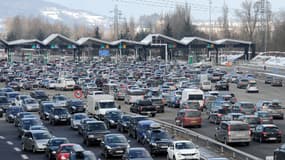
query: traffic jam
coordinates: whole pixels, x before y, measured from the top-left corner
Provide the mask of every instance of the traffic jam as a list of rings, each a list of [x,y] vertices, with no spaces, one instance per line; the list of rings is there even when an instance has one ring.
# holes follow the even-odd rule
[[[284,120],[284,107],[278,99],[262,100],[256,103],[248,101],[240,101],[235,92],[231,91],[230,85],[244,91],[245,94],[260,94],[256,74],[244,72],[240,69],[232,70],[214,67],[208,64],[193,66],[195,65],[166,63],[158,59],[148,62],[124,62],[116,64],[102,59],[96,59],[84,63],[60,60],[49,63],[45,66],[35,63],[16,63],[9,65],[4,61],[0,63],[1,81],[0,98],[0,123],[10,123],[9,127],[16,127],[15,133],[10,133],[16,136],[21,146],[21,151],[27,155],[42,154],[42,159],[57,160],[79,160],[115,159],[132,160],[139,159],[148,160],[157,159],[180,160],[201,160],[200,147],[189,139],[185,139],[171,134],[156,121],[156,117],[171,113],[172,123],[178,126],[191,130],[197,128],[203,128],[204,122],[216,125],[215,130],[211,132],[214,139],[227,145],[238,144],[242,146],[249,146],[254,141],[260,143],[272,142],[279,143],[281,147],[273,152],[275,159],[285,159],[285,154],[281,144],[283,135],[282,131],[274,122]],[[66,126],[68,131],[76,133],[76,137],[80,137],[82,143],[76,143],[64,136],[57,136],[57,130]],[[267,75],[262,83],[273,86],[282,87],[282,79]],[[226,157],[213,157],[212,159],[226,160]],[[54,131],[49,130],[53,127],[57,127]],[[91,150],[96,147],[96,152]]]

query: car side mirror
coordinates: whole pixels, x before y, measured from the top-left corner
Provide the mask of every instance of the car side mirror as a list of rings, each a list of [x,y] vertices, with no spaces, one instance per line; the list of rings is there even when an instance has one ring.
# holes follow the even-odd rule
[[[32,137],[30,137],[27,139],[32,140]]]

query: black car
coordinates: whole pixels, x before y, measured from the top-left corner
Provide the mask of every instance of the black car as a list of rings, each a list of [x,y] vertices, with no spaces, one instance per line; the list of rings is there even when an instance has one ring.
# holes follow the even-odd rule
[[[129,146],[129,144],[127,138],[122,134],[109,134],[105,135],[101,143],[101,147],[103,148],[103,154],[106,159],[112,156],[113,157],[122,157],[124,153],[125,153]]]
[[[87,119],[82,119],[79,124],[78,127],[78,134],[81,135],[82,135],[84,129],[86,124],[88,123],[86,122],[93,121],[98,121],[96,119],[92,118],[85,118]]]
[[[30,115],[32,115],[32,113],[30,112],[19,112],[16,116],[14,120],[14,123],[15,127],[18,127],[20,122],[23,117]]]
[[[11,82],[7,84],[7,87],[12,88],[16,91],[20,91],[21,89],[20,85],[18,84],[20,83],[15,82]]]
[[[215,89],[218,90],[229,90],[229,86],[228,82],[224,81],[218,81],[215,86]]]
[[[10,103],[7,97],[5,96],[0,96],[0,107],[5,113],[6,111],[6,110],[10,105]]]
[[[48,95],[43,91],[41,90],[34,90],[36,91],[32,91],[30,94],[31,97],[39,101],[48,101],[49,99]]]
[[[49,115],[49,123],[53,125],[56,125],[58,123],[64,123],[68,125],[70,124],[70,119],[71,117],[66,108],[60,108],[62,107],[56,108],[57,107],[53,108],[52,109]]]
[[[265,84],[271,84],[273,79],[273,77],[271,76],[267,76],[265,79]]]
[[[127,152],[123,155],[122,160],[153,160],[153,159],[149,153],[145,148],[141,147],[136,147],[138,148],[131,148],[127,150]]]
[[[253,140],[257,141],[261,143],[265,141],[275,141],[279,143],[281,143],[282,139],[282,133],[281,131],[276,125],[272,124],[260,124],[262,125],[257,125],[255,131],[253,133]]]
[[[108,111],[105,113],[104,120],[105,123],[108,128],[117,127],[118,120],[119,120],[122,114],[122,112],[118,110],[116,111]]]
[[[151,129],[147,132],[146,137],[146,141],[149,145],[151,154],[164,153],[168,152],[167,151],[168,146],[172,141],[171,137],[169,135],[165,130],[161,129]]]
[[[140,100],[130,106],[130,112],[136,113],[144,115],[152,115],[150,116],[155,117],[156,113],[157,113],[156,108],[152,103],[151,100]]]
[[[48,158],[50,160],[55,159],[56,152],[59,148],[61,144],[68,143],[69,143],[68,139],[67,138],[59,137],[54,137],[52,138],[48,141],[46,151],[45,149],[45,154]]]
[[[142,120],[146,120],[149,118],[145,116],[133,116],[131,117],[130,118],[130,122],[128,124],[128,133],[129,137],[137,138],[135,137],[137,137],[136,133],[137,127],[138,122]]]
[[[83,129],[82,135],[83,137],[83,142],[87,145],[85,146],[90,146],[91,143],[97,143],[102,141],[105,134],[109,134],[110,132],[107,128],[104,122],[100,121],[88,121]]]
[[[132,116],[128,115],[124,114],[123,116],[122,114],[118,121],[117,126],[118,131],[123,132],[128,131],[128,127],[130,122],[130,117]]]
[[[74,113],[78,113],[85,112],[85,105],[83,101],[78,99],[72,99],[67,101],[67,106],[66,106],[69,112],[69,113],[73,114]]]
[[[164,113],[164,106],[162,98],[151,98],[152,105],[156,107],[157,114],[158,113]]]
[[[45,120],[49,119],[49,115],[52,109],[53,107],[54,109],[54,104],[52,102],[48,101],[42,101],[40,104],[39,114],[41,119]]]
[[[6,111],[5,118],[6,122],[11,123],[13,123],[15,118],[16,118],[17,114],[21,112],[23,112],[23,111],[22,107],[16,106],[13,106],[9,107]]]
[[[274,157],[273,155],[274,159],[275,160],[284,160],[285,158],[285,144],[282,145],[274,151]]]

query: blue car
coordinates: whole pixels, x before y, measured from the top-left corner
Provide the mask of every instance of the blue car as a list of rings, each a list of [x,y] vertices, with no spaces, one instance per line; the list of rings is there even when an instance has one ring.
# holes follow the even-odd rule
[[[157,123],[152,120],[141,120],[143,121],[139,121],[139,123],[138,123],[136,131],[137,139],[138,142],[144,144],[146,141],[145,142],[146,138],[145,140],[147,132],[149,129],[150,131],[151,124],[155,123]]]

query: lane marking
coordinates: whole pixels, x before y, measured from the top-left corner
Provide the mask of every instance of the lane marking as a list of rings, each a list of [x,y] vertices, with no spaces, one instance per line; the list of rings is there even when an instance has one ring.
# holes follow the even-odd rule
[[[0,139],[5,140],[3,139],[7,139],[3,136],[0,136]]]
[[[22,159],[26,160],[30,158],[26,155],[24,154],[23,154],[21,154]]]
[[[20,148],[16,147],[14,147],[14,149],[16,152],[20,152],[22,150]]]
[[[265,160],[273,160],[274,158],[274,156],[266,156]]]
[[[12,145],[13,145],[13,142],[9,141],[6,141],[7,144]]]

